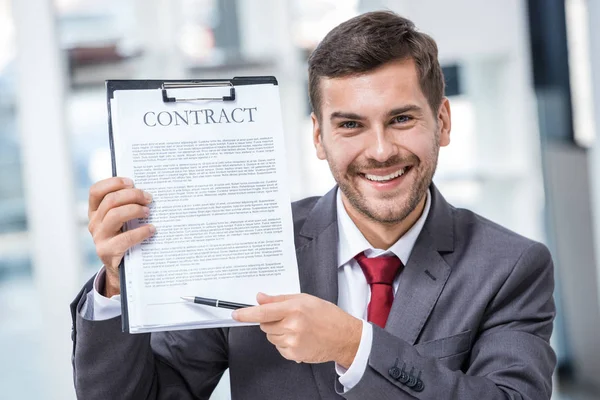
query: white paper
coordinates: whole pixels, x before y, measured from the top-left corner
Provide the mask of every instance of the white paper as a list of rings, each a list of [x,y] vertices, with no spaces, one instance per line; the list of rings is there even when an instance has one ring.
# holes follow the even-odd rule
[[[241,325],[230,318],[231,310],[186,303],[180,296],[197,296],[256,305],[256,294],[260,291],[270,294],[296,293],[300,292],[285,158],[278,86],[269,85],[236,86],[236,100],[232,102],[214,101],[163,103],[161,90],[135,90],[115,91],[111,105],[114,153],[118,176],[133,178],[136,187],[148,191],[154,198],[149,219],[128,221],[125,229],[133,229],[148,222],[156,226],[157,232],[152,238],[132,248],[125,256],[125,266],[130,333],[138,332]],[[169,97],[188,98],[224,96],[230,89],[221,87],[168,90]]]

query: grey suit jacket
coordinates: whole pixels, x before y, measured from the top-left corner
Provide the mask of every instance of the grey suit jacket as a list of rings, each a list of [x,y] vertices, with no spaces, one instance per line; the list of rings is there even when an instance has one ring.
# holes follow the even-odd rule
[[[92,321],[79,315],[92,281],[88,282],[71,306],[73,321],[73,362],[75,387],[80,399],[207,399],[225,370],[230,369],[232,399],[379,399],[549,399],[551,394],[551,376],[557,360],[549,344],[555,310],[553,299],[553,267],[550,255],[545,246],[522,237],[471,212],[451,207],[432,184],[432,204],[429,216],[403,271],[385,330],[374,325],[372,349],[365,373],[357,386],[345,393],[337,380],[334,363],[300,364],[284,359],[257,326],[225,329],[195,330],[133,335],[121,333],[120,317],[102,321]],[[337,240],[335,189],[320,198],[309,198],[292,204],[301,291],[337,303]]]

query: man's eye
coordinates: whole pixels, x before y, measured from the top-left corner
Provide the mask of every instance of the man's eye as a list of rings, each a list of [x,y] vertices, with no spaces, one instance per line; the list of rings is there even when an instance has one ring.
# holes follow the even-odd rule
[[[354,129],[359,127],[359,126],[358,122],[354,121],[346,121],[341,124],[340,127],[348,129]]]
[[[401,116],[394,117],[393,122],[396,123],[405,123],[410,121],[411,119],[412,121],[412,117],[405,115],[399,115]]]

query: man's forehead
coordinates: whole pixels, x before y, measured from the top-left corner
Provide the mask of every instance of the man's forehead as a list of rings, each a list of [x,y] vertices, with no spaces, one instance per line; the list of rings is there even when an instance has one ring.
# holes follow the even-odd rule
[[[414,59],[410,58],[400,59],[385,63],[374,69],[363,72],[353,73],[336,77],[321,77],[321,83],[329,82],[334,83],[338,82],[365,81],[377,78],[383,79],[386,78],[396,78],[403,77],[406,79],[414,79],[418,81],[418,77],[417,68]]]
[[[328,113],[335,111],[331,108],[347,107],[355,109],[388,107],[389,108],[397,107],[407,103],[420,105],[427,102],[421,90],[416,68],[412,60],[405,60],[386,64],[374,70],[365,73],[333,78],[321,78],[319,83],[323,110]]]

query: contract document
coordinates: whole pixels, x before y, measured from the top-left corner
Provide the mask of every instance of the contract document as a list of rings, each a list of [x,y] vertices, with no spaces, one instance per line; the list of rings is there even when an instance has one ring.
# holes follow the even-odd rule
[[[131,333],[244,325],[232,319],[230,310],[185,302],[182,296],[196,296],[247,304],[256,304],[256,293],[283,294],[300,292],[290,201],[287,179],[284,139],[277,82],[273,77],[232,78],[228,84],[195,81],[170,85],[159,81],[107,81],[113,175],[132,178],[135,186],[153,195],[149,217],[126,222],[125,231],[149,223],[157,226],[155,235],[126,252],[121,267],[121,292],[124,330]]]

